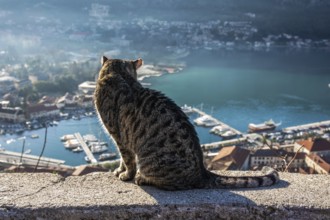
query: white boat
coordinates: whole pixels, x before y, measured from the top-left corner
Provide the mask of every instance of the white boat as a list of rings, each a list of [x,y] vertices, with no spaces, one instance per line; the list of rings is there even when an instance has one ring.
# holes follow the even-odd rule
[[[89,142],[88,146],[91,147],[97,145],[103,145],[108,146],[108,143],[106,142],[102,142],[96,141],[98,142]]]
[[[81,152],[83,151],[82,147],[78,146],[78,147],[73,149],[72,151],[76,153]]]
[[[85,156],[84,158],[87,163],[90,163],[91,161],[88,156]]]
[[[79,147],[80,147],[80,142],[76,139],[69,139],[71,140],[67,140],[64,144],[65,148],[69,149],[73,149]]]
[[[187,114],[193,113],[193,108],[192,107],[187,105],[188,104],[184,104],[181,108],[184,113]]]
[[[104,153],[100,155],[98,159],[100,161],[109,160],[114,159],[118,156],[117,155],[116,153]]]
[[[92,134],[85,134],[87,135],[83,135],[83,138],[85,142],[98,142],[98,139]]]
[[[68,135],[64,135],[59,139],[62,141],[66,141],[77,138],[74,136],[76,135],[70,134],[66,134]]]
[[[33,134],[30,136],[32,139],[36,139],[39,138],[39,135],[35,134]]]
[[[108,147],[104,145],[94,145],[92,146],[91,147],[91,152],[94,153],[102,153],[107,151],[108,149]]]
[[[27,149],[24,153],[25,154],[30,154],[32,150],[31,149]]]
[[[269,121],[265,121],[264,123],[259,124],[255,124],[251,123],[248,125],[249,131],[250,132],[257,132],[269,130],[274,130],[277,126],[281,125],[281,123],[277,123],[277,125],[271,118]]]
[[[225,132],[229,130],[231,130],[227,127],[222,125],[219,125],[214,127],[210,130],[210,134],[211,133],[218,135],[221,135]]]
[[[219,123],[211,117],[207,115],[204,115],[194,120],[194,123],[200,126],[210,127],[214,126],[219,125]]]
[[[6,139],[6,144],[10,144],[16,141],[16,140],[12,138],[7,140]]]
[[[227,131],[222,134],[221,133],[221,137],[223,137],[225,139],[230,139],[238,135],[237,134],[237,133],[231,130],[229,130]]]

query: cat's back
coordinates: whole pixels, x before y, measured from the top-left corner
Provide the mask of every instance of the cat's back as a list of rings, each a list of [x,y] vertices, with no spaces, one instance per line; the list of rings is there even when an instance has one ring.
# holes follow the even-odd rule
[[[173,184],[173,181],[189,181],[189,184],[179,183],[182,185],[191,185],[195,182],[200,182],[200,178],[204,175],[203,157],[196,131],[186,115],[173,101],[161,93],[157,91],[146,88],[141,88],[138,94],[135,107],[139,118],[136,123],[132,125],[133,132],[136,136],[134,143],[136,144],[135,152],[138,158],[141,171],[146,175],[163,178],[162,182],[168,180]]]

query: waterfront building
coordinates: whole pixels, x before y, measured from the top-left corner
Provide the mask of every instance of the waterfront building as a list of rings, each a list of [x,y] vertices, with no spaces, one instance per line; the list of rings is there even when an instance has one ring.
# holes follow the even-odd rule
[[[327,139],[320,138],[311,139],[299,141],[294,144],[294,151],[297,152],[297,151],[302,152],[306,154],[305,163],[307,167],[307,169],[303,170],[306,174],[307,173],[330,174],[330,143]]]
[[[57,107],[56,105],[52,105],[36,104],[37,105],[32,105],[27,107],[27,114],[29,119],[31,120],[43,118],[51,118],[58,117],[60,113],[60,111]]]
[[[1,76],[0,79],[0,94],[2,94],[2,95],[12,91],[15,90],[15,83],[19,82],[18,81],[17,79],[11,76]]]
[[[236,146],[232,146],[228,147],[225,147],[221,149],[218,153],[212,160],[208,167],[208,169],[215,170],[248,170],[249,166],[249,151]]]
[[[74,106],[75,109],[77,106],[77,102],[76,97],[71,94],[67,93],[65,95],[59,98],[56,102],[57,109],[58,107],[59,109],[66,108],[70,108]]]
[[[94,105],[93,99],[93,95],[82,95],[84,96],[80,96],[78,100],[78,103],[80,107],[85,108],[92,108]]]
[[[18,107],[13,108],[7,107],[2,107],[2,105],[0,105],[0,120],[6,121],[9,122],[20,123],[25,121],[25,115],[22,109]]]
[[[269,166],[275,168],[283,167],[285,164],[285,162],[283,160],[284,156],[286,153],[285,151],[277,150],[265,149],[261,149],[259,150],[258,150],[250,156],[250,166],[251,168],[258,167]]]
[[[312,153],[316,154],[320,156],[330,156],[330,141],[327,140],[322,138],[315,138],[314,140],[312,139],[305,140],[299,141],[294,144],[294,150],[296,153],[299,149],[299,152],[303,152],[307,154],[311,154]]]
[[[313,172],[311,173],[325,174],[329,174],[330,172],[330,157],[322,157],[316,154],[313,154],[313,153],[306,156],[306,161],[305,159],[306,165],[310,168],[309,170]]]

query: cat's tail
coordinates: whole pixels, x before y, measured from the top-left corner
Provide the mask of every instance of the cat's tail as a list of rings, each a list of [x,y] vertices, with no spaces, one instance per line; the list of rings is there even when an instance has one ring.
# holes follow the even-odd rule
[[[205,186],[207,188],[252,188],[257,187],[270,186],[278,182],[279,180],[279,176],[277,172],[272,168],[268,167],[264,167],[261,172],[262,172],[262,175],[256,176],[223,176],[210,172],[209,173],[210,177]]]

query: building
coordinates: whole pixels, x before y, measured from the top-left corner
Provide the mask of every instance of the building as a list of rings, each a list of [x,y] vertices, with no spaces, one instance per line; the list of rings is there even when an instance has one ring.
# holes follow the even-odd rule
[[[294,151],[297,152],[297,151],[302,152],[306,154],[305,163],[306,166],[305,173],[309,173],[328,174],[330,173],[330,143],[328,140],[321,138],[310,139],[311,139],[299,141],[294,144]]]
[[[20,89],[26,88],[27,87],[31,87],[32,85],[31,81],[28,79],[22,79],[24,80],[19,80],[15,81],[15,84],[14,85],[17,90]]]
[[[306,168],[307,166],[305,161],[306,159],[306,154],[304,153],[297,153],[289,152],[285,155],[285,159],[288,167],[288,171],[291,172],[299,172],[299,168]]]
[[[32,105],[27,107],[27,110],[28,118],[31,120],[43,118],[51,118],[58,117],[60,113],[60,111],[57,107],[56,105],[52,105],[36,104],[37,105]]]
[[[218,153],[212,160],[208,167],[208,169],[217,170],[246,170],[250,167],[248,167],[249,163],[249,151],[236,146],[231,146],[229,147],[223,147]]]
[[[311,154],[312,153],[317,154],[320,156],[330,156],[330,143],[328,140],[321,138],[315,138],[314,140],[312,139],[305,140],[296,142],[294,145],[294,150],[296,153],[299,149],[299,152],[303,152],[307,154]]]
[[[19,82],[18,81],[16,78],[9,76],[1,76],[0,79],[0,94],[2,94],[2,95],[12,91],[15,90],[15,83]]]
[[[77,97],[74,96],[68,93],[65,94],[65,95],[59,98],[56,102],[57,109],[58,108],[60,109],[65,108],[73,109],[77,108]]]
[[[260,149],[250,156],[250,166],[251,168],[256,167],[260,167],[267,166],[275,168],[280,168],[284,167],[286,162],[284,161],[285,155],[288,153],[286,152],[281,150],[261,149]]]
[[[109,6],[95,3],[94,2],[91,6],[91,10],[89,11],[89,15],[93,17],[95,17],[99,19],[102,19],[109,16],[109,12],[110,8]]]
[[[0,105],[0,120],[6,121],[9,122],[20,123],[25,121],[25,116],[24,111],[20,108],[18,107],[14,108],[6,107],[2,107],[2,105]]]
[[[323,174],[329,174],[330,172],[330,161],[326,161],[325,158],[323,158],[317,154],[313,154],[313,153],[306,156],[306,163],[308,167],[314,171],[314,173]]]
[[[78,103],[80,107],[86,108],[90,108],[94,107],[94,103],[93,100],[94,100],[93,95],[82,95],[84,96],[79,97]]]
[[[56,103],[56,99],[57,98],[48,96],[44,96],[39,100],[38,104],[50,105],[54,105]]]

